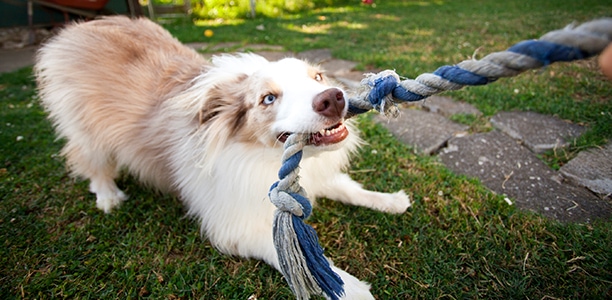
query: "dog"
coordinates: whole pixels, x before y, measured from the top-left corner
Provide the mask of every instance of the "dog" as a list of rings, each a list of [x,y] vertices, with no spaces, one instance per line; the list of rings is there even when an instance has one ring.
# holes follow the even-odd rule
[[[409,197],[402,191],[390,194],[365,190],[345,173],[350,157],[361,144],[355,124],[345,118],[348,106],[344,89],[334,85],[321,69],[304,61],[292,58],[271,62],[255,54],[218,55],[209,62],[194,50],[182,44],[163,28],[148,20],[114,16],[69,25],[43,45],[37,53],[34,70],[41,102],[58,135],[66,141],[62,153],[72,175],[90,181],[90,191],[96,195],[96,206],[107,214],[128,198],[113,181],[124,168],[144,184],[163,192],[176,193],[186,207],[187,214],[197,219],[210,242],[223,253],[262,260],[279,270],[279,262],[273,243],[272,227],[275,207],[268,199],[269,188],[278,178],[284,141],[290,133],[305,133],[309,136],[300,168],[301,183],[311,200],[322,197],[391,213],[403,213],[410,205]],[[370,286],[337,267],[331,266],[344,282],[345,299],[371,299]]]

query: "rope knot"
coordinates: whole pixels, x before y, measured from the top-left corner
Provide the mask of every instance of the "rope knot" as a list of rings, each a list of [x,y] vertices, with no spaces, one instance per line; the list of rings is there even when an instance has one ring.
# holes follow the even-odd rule
[[[305,191],[302,189],[296,193],[288,192],[278,187],[280,182],[278,181],[271,186],[271,187],[268,195],[271,201],[279,210],[291,213],[292,214],[303,219],[307,218],[311,214],[312,210],[312,206],[310,205],[309,201],[305,195]]]
[[[358,95],[349,99],[349,110],[347,118],[358,114],[364,113],[370,110],[374,109],[388,116],[396,117],[399,113],[399,112],[393,100],[393,94],[395,89],[399,86],[400,78],[395,71],[390,70],[386,70],[376,74],[372,73],[365,74],[366,77],[361,81],[362,90]]]

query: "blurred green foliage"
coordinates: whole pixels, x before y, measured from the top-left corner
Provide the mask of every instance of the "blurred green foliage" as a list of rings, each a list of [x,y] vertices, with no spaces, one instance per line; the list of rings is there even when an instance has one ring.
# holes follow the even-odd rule
[[[251,17],[252,13],[251,0],[197,0],[192,2],[193,13],[194,17],[204,19],[239,19]],[[255,16],[277,17],[287,13],[297,13],[320,7],[345,4],[351,2],[346,0],[337,1],[329,0],[261,0],[257,1],[253,0],[255,12]]]

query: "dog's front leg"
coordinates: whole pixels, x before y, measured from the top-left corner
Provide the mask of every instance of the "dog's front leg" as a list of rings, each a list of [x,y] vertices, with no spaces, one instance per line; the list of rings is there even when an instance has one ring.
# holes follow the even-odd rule
[[[308,191],[318,197],[323,197],[342,202],[342,203],[361,206],[384,212],[397,214],[405,212],[411,204],[409,197],[402,191],[394,193],[384,193],[371,191],[364,189],[361,185],[350,178],[347,174],[341,173],[337,173],[323,185],[315,187]]]

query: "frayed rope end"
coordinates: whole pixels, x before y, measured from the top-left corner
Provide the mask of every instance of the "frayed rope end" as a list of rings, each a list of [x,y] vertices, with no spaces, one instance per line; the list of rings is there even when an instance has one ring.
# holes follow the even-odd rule
[[[337,300],[344,295],[343,282],[341,278],[332,270],[329,261],[323,254],[323,250],[319,244],[317,235],[315,230],[304,222],[301,218],[294,215],[289,212],[277,210],[274,220],[274,243],[278,253],[281,270],[284,276],[297,299],[308,299],[313,295],[325,295],[330,299]]]

